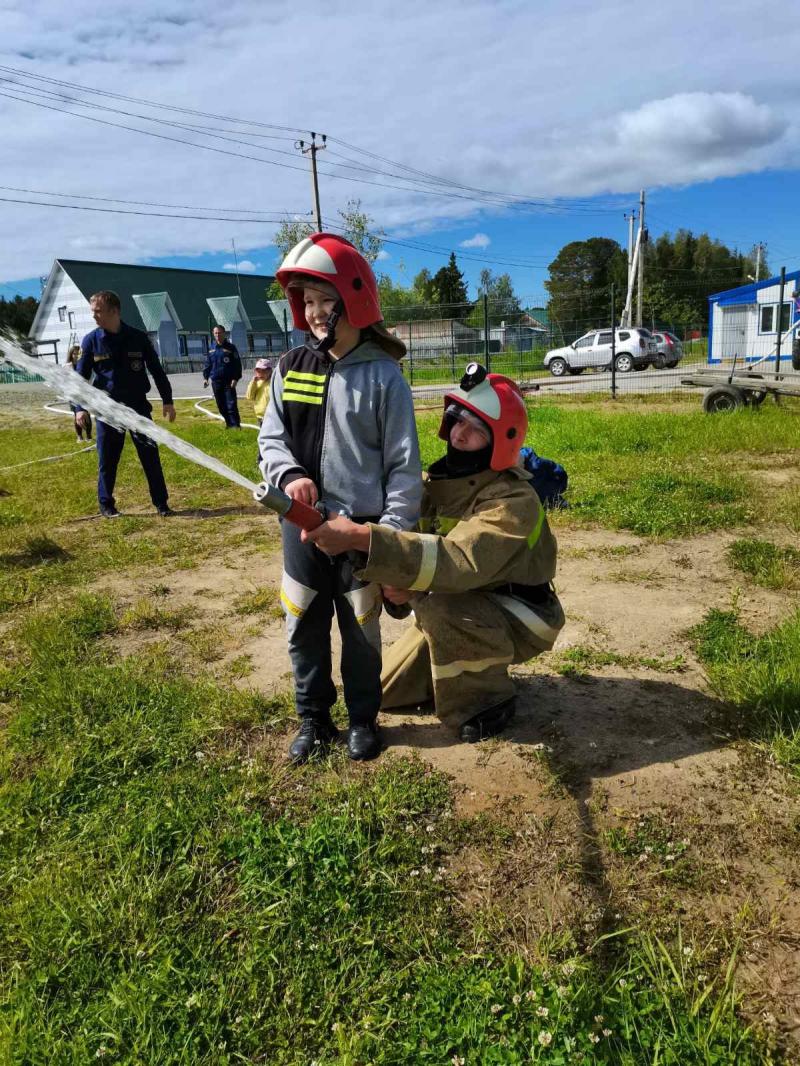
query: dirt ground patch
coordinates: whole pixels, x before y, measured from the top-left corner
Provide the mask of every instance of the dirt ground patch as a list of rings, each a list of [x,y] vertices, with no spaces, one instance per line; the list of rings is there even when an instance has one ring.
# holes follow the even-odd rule
[[[384,715],[381,726],[388,749],[398,755],[414,753],[454,779],[458,814],[505,826],[504,843],[483,843],[479,832],[450,874],[459,881],[462,904],[494,935],[532,952],[543,933],[576,935],[589,944],[598,934],[627,923],[647,926],[669,935],[680,921],[686,937],[712,961],[740,942],[749,1010],[758,1021],[800,1038],[800,945],[796,863],[800,800],[783,774],[723,733],[717,701],[709,694],[685,632],[711,608],[728,608],[735,601],[745,624],[759,632],[777,624],[800,599],[798,594],[750,586],[726,564],[725,547],[747,531],[716,533],[684,541],[650,542],[622,532],[562,529],[558,588],[569,619],[555,652],[515,669],[519,691],[518,717],[503,737],[477,746],[463,745],[430,714]],[[291,690],[291,673],[282,624],[273,596],[255,600],[255,595],[280,586],[281,558],[278,550],[252,559],[236,557],[162,574],[108,577],[97,585],[130,606],[145,599],[170,612],[181,612],[189,627],[172,636],[159,626],[127,629],[116,641],[126,655],[152,640],[175,640],[222,679],[272,695]],[[563,652],[572,647],[613,653],[626,664],[563,670]],[[384,642],[389,643],[407,624],[384,618]],[[238,520],[236,533],[263,527],[263,516]],[[275,757],[281,759],[288,735],[273,739]]]

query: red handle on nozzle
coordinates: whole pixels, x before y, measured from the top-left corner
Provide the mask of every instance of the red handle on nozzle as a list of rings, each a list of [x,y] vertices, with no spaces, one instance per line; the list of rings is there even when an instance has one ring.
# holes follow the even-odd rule
[[[254,493],[254,499],[267,508],[279,514],[295,525],[307,531],[315,529],[325,520],[323,514],[318,510],[298,500],[294,500],[281,490],[265,482],[258,486]]]
[[[284,518],[303,529],[309,532],[316,528],[323,523],[324,519],[323,515],[316,509],[306,504],[293,499],[288,509],[284,514]]]

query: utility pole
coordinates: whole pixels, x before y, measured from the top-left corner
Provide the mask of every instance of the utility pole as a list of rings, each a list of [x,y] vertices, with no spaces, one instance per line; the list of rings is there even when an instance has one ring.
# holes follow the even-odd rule
[[[641,190],[640,194],[639,209],[639,239],[638,276],[637,306],[636,325],[642,327],[643,311],[643,293],[644,271],[644,246],[646,242],[646,232],[644,227],[645,211],[645,191]]]
[[[628,222],[628,247],[627,270],[627,278],[626,293],[631,289],[631,274],[633,269],[634,257],[634,226],[636,218],[636,211],[635,209],[629,214],[622,215]],[[629,310],[626,302],[620,320],[620,325],[625,328],[631,324],[628,320]]]
[[[231,238],[232,247],[233,251],[237,286],[239,298],[243,310],[243,305],[239,272],[238,261],[238,257],[235,242],[235,238]]]
[[[757,246],[756,264],[755,269],[755,280],[757,283],[760,279],[761,258],[762,254],[762,244],[760,241]]]
[[[295,141],[295,148],[300,150],[302,154],[310,156],[311,166],[312,189],[315,221],[317,232],[322,232],[322,222],[320,206],[316,153],[326,148],[327,135],[321,134],[321,144],[316,141],[317,134],[311,131],[311,143],[307,144],[304,140]]]

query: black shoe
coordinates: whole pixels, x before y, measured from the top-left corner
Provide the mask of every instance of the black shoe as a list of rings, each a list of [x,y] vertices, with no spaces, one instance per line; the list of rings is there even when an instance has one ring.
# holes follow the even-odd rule
[[[338,736],[338,730],[330,719],[315,719],[308,716],[301,719],[298,732],[291,744],[288,753],[290,761],[295,764],[304,763],[314,756],[323,754]]]
[[[468,743],[474,743],[501,733],[514,717],[516,708],[516,700],[513,696],[502,703],[479,713],[462,725],[460,732],[460,739]]]
[[[349,757],[356,761],[366,761],[376,757],[382,749],[377,726],[374,722],[369,724],[351,725],[348,731],[347,746]]]
[[[158,515],[163,518],[166,518],[175,516],[175,511],[171,509],[167,504],[165,506],[157,508]]]
[[[105,518],[115,518],[121,516],[119,512],[114,505],[100,505],[100,514]]]

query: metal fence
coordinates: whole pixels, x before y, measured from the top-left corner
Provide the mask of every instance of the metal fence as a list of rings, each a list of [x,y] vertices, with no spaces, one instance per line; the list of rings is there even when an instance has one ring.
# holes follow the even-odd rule
[[[434,398],[459,380],[469,362],[479,360],[494,372],[507,374],[524,386],[553,397],[592,394],[610,396],[669,392],[683,389],[680,381],[686,369],[707,364],[708,342],[704,322],[690,327],[651,322],[648,328],[610,329],[610,313],[603,319],[588,315],[554,319],[546,298],[526,311],[516,305],[484,299],[468,305],[430,305],[384,309],[386,325],[406,344],[407,354],[402,363],[404,374],[418,399]]]

